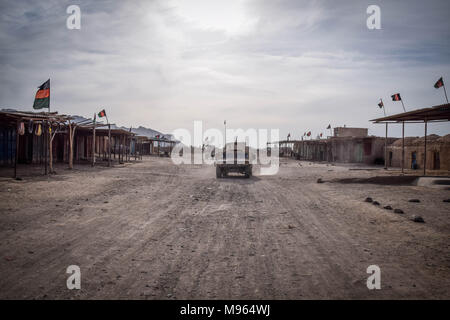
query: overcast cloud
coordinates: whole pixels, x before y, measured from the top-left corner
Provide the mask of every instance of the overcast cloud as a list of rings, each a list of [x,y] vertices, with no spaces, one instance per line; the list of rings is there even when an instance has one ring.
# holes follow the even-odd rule
[[[205,0],[138,1],[4,1],[0,2],[0,107],[31,111],[36,87],[51,77],[52,109],[61,113],[89,116],[105,107],[111,121],[119,125],[135,127],[141,125],[169,133],[178,128],[192,128],[194,120],[204,120],[204,127],[222,127],[224,118],[232,128],[279,128],[282,136],[298,138],[306,131],[327,134],[327,124],[368,127],[371,134],[384,135],[384,127],[367,121],[383,115],[377,105],[378,99],[383,98],[388,114],[402,112],[401,104],[390,101],[390,95],[400,91],[408,110],[442,104],[445,100],[443,90],[432,86],[441,75],[450,84],[450,1],[305,1],[283,0],[270,1],[238,0],[219,1]],[[381,30],[368,30],[366,26],[366,9],[371,3],[381,7]],[[66,29],[67,7],[72,4],[80,5],[81,13],[81,30]],[[448,123],[429,125],[430,133],[448,134],[450,127]],[[423,135],[423,125],[409,125],[406,135]],[[400,126],[395,126],[390,135],[400,135]]]

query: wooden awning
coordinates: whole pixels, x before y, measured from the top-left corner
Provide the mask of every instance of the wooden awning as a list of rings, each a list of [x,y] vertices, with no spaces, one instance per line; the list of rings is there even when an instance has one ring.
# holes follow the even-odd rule
[[[63,123],[64,122],[73,119],[69,116],[65,115],[60,115],[56,112],[49,113],[47,112],[28,112],[12,110],[0,110],[0,119],[4,122],[8,122],[12,124],[16,123],[18,121],[28,121],[32,120],[34,122],[38,123],[43,121]]]

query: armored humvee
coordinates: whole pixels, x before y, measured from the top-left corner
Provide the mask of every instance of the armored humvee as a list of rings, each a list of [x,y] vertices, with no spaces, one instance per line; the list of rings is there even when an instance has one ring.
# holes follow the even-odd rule
[[[250,178],[252,175],[252,165],[249,159],[249,147],[244,144],[242,148],[238,149],[238,143],[234,142],[232,150],[224,150],[222,154],[223,155],[222,159],[216,159],[215,163],[216,171],[216,178],[222,178],[228,176],[229,172],[244,174],[246,178]]]

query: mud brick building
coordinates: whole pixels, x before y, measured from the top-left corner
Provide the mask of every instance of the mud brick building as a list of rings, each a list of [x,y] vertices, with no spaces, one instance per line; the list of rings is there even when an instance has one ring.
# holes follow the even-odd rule
[[[334,135],[326,139],[304,140],[291,141],[292,146],[292,154],[298,159],[313,161],[322,161],[348,163],[381,164],[384,163],[384,155],[385,137],[368,136],[368,128],[362,128],[338,127],[334,129]],[[388,138],[388,144],[392,143],[397,139],[393,138]]]
[[[430,135],[427,136],[427,157],[426,170],[445,170],[450,171],[450,134],[444,136]],[[410,169],[423,169],[424,157],[424,137],[407,137],[405,140],[404,150],[405,150],[404,158],[405,164],[405,168]],[[401,167],[402,155],[402,139],[398,139],[388,147],[388,165],[392,167]]]

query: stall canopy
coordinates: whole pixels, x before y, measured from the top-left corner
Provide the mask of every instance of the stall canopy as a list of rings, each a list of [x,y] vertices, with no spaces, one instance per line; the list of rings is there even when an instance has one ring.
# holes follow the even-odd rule
[[[421,123],[426,121],[427,122],[446,121],[450,121],[450,104],[444,104],[428,108],[424,108],[402,113],[375,119],[370,120],[375,123],[396,122],[417,122]]]
[[[424,123],[424,151],[423,170],[423,174],[426,175],[427,133],[427,123],[432,122],[441,122],[450,121],[450,104],[448,103],[446,104],[439,105],[431,107],[419,109],[384,117],[371,120],[374,123],[402,123],[402,172],[404,172],[404,123]]]

